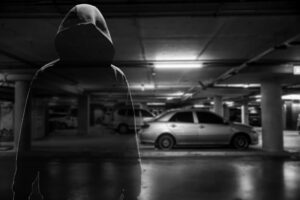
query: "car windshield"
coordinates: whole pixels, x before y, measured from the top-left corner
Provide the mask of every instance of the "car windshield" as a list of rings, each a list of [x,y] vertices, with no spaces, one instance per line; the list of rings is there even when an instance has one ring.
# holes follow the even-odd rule
[[[152,121],[156,121],[162,118],[172,112],[171,110],[166,110],[168,111],[165,111],[158,115],[154,117]]]

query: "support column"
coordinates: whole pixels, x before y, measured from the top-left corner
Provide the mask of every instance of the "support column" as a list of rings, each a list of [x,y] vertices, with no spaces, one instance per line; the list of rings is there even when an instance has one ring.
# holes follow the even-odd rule
[[[78,99],[78,134],[81,135],[87,135],[89,130],[90,120],[90,99],[88,95],[80,95]]]
[[[261,90],[262,100],[261,98],[262,118],[262,136],[263,150],[271,152],[278,152],[283,151],[283,129],[282,108],[281,91],[281,87],[280,83],[273,81],[269,81],[262,82]]]
[[[214,99],[214,112],[219,115],[223,117],[223,112],[222,97],[220,96],[215,96]]]
[[[230,110],[227,104],[224,104],[223,107],[223,117],[225,121],[225,122],[229,122],[230,120]]]
[[[14,97],[15,101],[14,110],[14,140],[15,148],[19,148],[23,150],[29,150],[31,145],[31,141],[30,122],[30,117],[28,112],[30,111],[29,105],[31,104],[29,102],[26,108],[26,117],[22,120],[25,110],[25,105],[28,91],[29,87],[29,81],[26,81],[22,80],[20,81],[16,81],[15,84]],[[21,135],[21,127],[22,129],[22,138]],[[22,127],[22,123],[23,121],[23,125]]]
[[[241,122],[244,124],[249,125],[249,114],[248,105],[248,101],[244,101],[242,104],[241,109]]]
[[[285,127],[283,128],[287,129],[292,130],[295,128],[297,129],[297,127],[294,127],[293,120],[292,104],[292,101],[288,101],[286,102],[285,113]]]

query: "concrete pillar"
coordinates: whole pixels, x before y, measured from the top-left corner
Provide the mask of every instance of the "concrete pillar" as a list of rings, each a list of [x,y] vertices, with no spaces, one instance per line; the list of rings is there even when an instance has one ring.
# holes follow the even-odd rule
[[[285,127],[283,128],[291,130],[294,128],[293,119],[292,105],[292,101],[288,101],[286,102],[285,111]]]
[[[14,110],[14,138],[15,148],[19,148],[21,150],[29,150],[31,145],[30,121],[30,113],[29,115],[30,109],[30,102],[28,99],[28,103],[26,107],[26,115],[22,121],[22,119],[24,115],[25,109],[25,105],[29,87],[29,81],[26,81],[22,80],[20,81],[16,81],[15,84],[15,90],[14,97],[15,101]],[[21,131],[21,127],[22,129],[22,135],[20,135]]]
[[[273,81],[263,81],[261,87],[261,93],[262,97],[261,101],[262,115],[262,136],[263,150],[271,152],[279,152],[283,150],[283,129],[282,108],[281,91],[281,87],[280,83]]]
[[[222,97],[220,96],[215,96],[214,99],[214,112],[219,115],[222,116],[223,116],[223,112]]]
[[[242,104],[241,109],[241,121],[244,125],[245,124],[249,125],[249,114],[248,105],[248,101],[244,101]]]
[[[80,95],[78,99],[78,134],[81,135],[87,135],[89,130],[90,120],[90,100],[89,95]]]
[[[228,122],[230,119],[230,110],[228,106],[229,105],[224,104],[223,107],[223,117],[226,122]]]

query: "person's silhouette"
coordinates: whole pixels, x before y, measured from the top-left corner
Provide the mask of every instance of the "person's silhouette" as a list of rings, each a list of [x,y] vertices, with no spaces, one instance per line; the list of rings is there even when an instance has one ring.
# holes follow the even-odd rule
[[[13,186],[14,200],[24,200],[30,197],[34,199],[37,192],[31,190],[33,185],[39,188],[38,192],[45,200],[84,199],[94,200],[126,199],[135,200],[140,193],[141,181],[141,171],[136,134],[123,135],[113,134],[103,127],[87,131],[78,135],[67,136],[62,134],[70,134],[71,130],[56,130],[56,136],[60,134],[58,139],[40,141],[39,145],[32,145],[31,149],[25,148],[30,144],[32,131],[30,127],[33,123],[32,118],[33,112],[32,99],[40,99],[48,105],[58,97],[64,100],[86,96],[94,96],[97,91],[107,102],[114,97],[109,90],[118,91],[116,99],[121,100],[128,106],[133,109],[132,102],[126,78],[120,69],[112,65],[114,50],[110,34],[103,16],[96,7],[85,4],[80,4],[72,8],[67,14],[60,25],[55,41],[55,47],[60,58],[42,67],[35,75],[31,83],[27,99],[22,122],[14,181]],[[82,112],[78,120],[78,124],[82,123]],[[82,103],[77,102],[78,111]],[[104,93],[102,88],[106,88]],[[84,115],[88,118],[88,114]]]

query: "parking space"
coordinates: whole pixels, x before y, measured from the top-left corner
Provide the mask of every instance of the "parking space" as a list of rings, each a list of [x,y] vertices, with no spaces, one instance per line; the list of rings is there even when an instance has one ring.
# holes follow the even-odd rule
[[[279,199],[297,200],[300,194],[298,188],[300,181],[298,174],[300,173],[299,161],[282,157],[275,157],[256,154],[254,156],[249,152],[244,152],[238,156],[240,152],[230,153],[226,156],[220,154],[220,149],[212,150],[206,149],[196,156],[180,156],[180,152],[187,152],[183,150],[176,150],[178,156],[171,158],[171,156],[141,159],[142,174],[140,178],[141,180],[141,192],[138,199],[142,200],[179,199],[188,199],[195,200],[200,198],[217,200],[221,198],[226,199]],[[128,159],[123,164],[121,160],[107,160],[91,154],[86,154],[83,156],[54,156],[48,158],[45,164],[48,175],[40,184],[49,186],[43,192],[49,199],[58,199],[62,197],[69,198],[91,199],[94,200],[101,198],[103,194],[115,196],[117,199],[121,191],[115,186],[122,182],[132,183],[132,177],[128,175],[130,167]],[[11,185],[13,181],[14,168],[15,164],[14,157],[2,156],[0,160],[1,165],[0,170],[1,177],[7,181],[2,182],[0,189],[2,199],[7,200],[12,199]],[[32,199],[35,200],[41,199],[41,194],[35,182],[33,186],[33,192]],[[103,187],[99,188],[98,184],[102,184],[104,181],[108,184],[109,188]],[[35,160],[45,159],[45,157],[35,156]],[[128,192],[135,188],[131,185]]]

